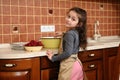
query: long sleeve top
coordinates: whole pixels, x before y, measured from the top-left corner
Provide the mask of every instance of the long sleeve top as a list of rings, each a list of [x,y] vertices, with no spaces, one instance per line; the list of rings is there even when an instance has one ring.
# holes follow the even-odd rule
[[[61,54],[55,55],[52,57],[52,62],[56,61],[60,61],[71,56],[71,54],[75,54],[78,53],[79,49],[79,36],[77,31],[73,29],[74,30],[70,30],[65,33],[63,37],[62,48],[63,48],[63,52]]]

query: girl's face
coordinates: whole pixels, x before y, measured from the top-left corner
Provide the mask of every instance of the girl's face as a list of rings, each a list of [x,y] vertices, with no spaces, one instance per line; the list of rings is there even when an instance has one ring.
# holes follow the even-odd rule
[[[79,19],[77,13],[75,11],[71,11],[67,14],[66,19],[66,26],[70,28],[76,27],[79,21]]]

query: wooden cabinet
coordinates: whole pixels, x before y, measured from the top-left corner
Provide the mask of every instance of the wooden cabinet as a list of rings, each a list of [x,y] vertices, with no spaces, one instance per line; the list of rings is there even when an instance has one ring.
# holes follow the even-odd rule
[[[46,57],[48,56],[43,56],[38,58],[20,59],[11,59],[5,60],[7,59],[0,59],[0,80],[56,80],[58,79],[59,67],[59,62],[52,62]],[[118,47],[113,47],[115,48],[110,48],[94,50],[91,50],[79,52],[78,56],[81,61],[83,62],[83,66],[87,76],[89,80],[116,80],[114,79],[113,78],[115,65],[114,65],[117,53]],[[120,65],[120,60],[119,63]]]
[[[92,50],[90,51],[80,52],[78,56],[79,56],[80,60],[83,62],[83,66],[87,76],[89,80],[103,80],[103,74],[102,70],[103,72],[103,67],[102,62],[103,64],[102,60],[103,56],[102,55],[102,50]]]
[[[51,68],[49,69],[41,70],[41,80],[57,80],[58,78],[58,76],[59,68]]]
[[[117,55],[117,63],[119,64],[117,66],[118,66],[118,71],[117,71],[118,75],[117,75],[117,78],[119,78],[119,80],[120,80],[120,45],[119,45],[118,55]],[[118,80],[118,79],[117,80]]]
[[[116,56],[117,56],[118,48],[116,47],[114,48],[112,48],[104,49],[103,53],[104,59],[104,80],[114,80],[113,77],[114,74],[113,74],[115,66]]]
[[[0,61],[0,80],[40,80],[39,65],[40,67],[39,63],[40,64],[39,58],[32,58],[28,59],[16,59],[8,60],[4,59],[6,60],[2,59]]]
[[[98,60],[99,61],[94,61],[83,63],[83,65],[85,69],[86,74],[89,80],[103,80],[102,77],[102,62]]]
[[[40,66],[41,80],[57,80],[58,78],[59,66],[59,62],[54,62],[54,63],[49,60],[46,56],[40,58],[40,64],[41,62]]]
[[[102,62],[103,64],[102,58],[103,60],[103,50],[89,50],[91,51],[80,52],[78,56],[83,63],[84,68],[86,72],[86,76],[87,75],[89,80],[103,80],[103,74],[102,70],[103,72],[103,67]],[[41,57],[40,60],[40,68],[41,76],[41,80],[57,80],[58,76],[59,68],[59,62],[54,62],[54,63],[50,61],[47,57],[43,56],[45,57]]]

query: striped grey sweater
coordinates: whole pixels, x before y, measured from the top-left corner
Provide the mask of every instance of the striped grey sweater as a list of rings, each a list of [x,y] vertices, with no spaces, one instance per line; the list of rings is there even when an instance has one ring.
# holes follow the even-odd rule
[[[79,39],[78,32],[77,31],[73,29],[74,30],[70,30],[65,33],[63,37],[62,48],[63,48],[63,52],[61,54],[55,55],[52,57],[52,62],[56,61],[60,61],[71,56],[71,54],[73,54],[78,53],[79,49]]]

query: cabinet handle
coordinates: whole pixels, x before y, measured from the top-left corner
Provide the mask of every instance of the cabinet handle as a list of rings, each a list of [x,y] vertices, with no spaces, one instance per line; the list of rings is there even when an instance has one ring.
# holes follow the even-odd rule
[[[11,68],[11,67],[15,67],[17,65],[15,64],[4,64],[4,67]]]
[[[88,66],[90,67],[88,68],[94,68],[96,66],[93,64]]]
[[[96,55],[94,54],[89,54],[89,57],[94,57]]]

